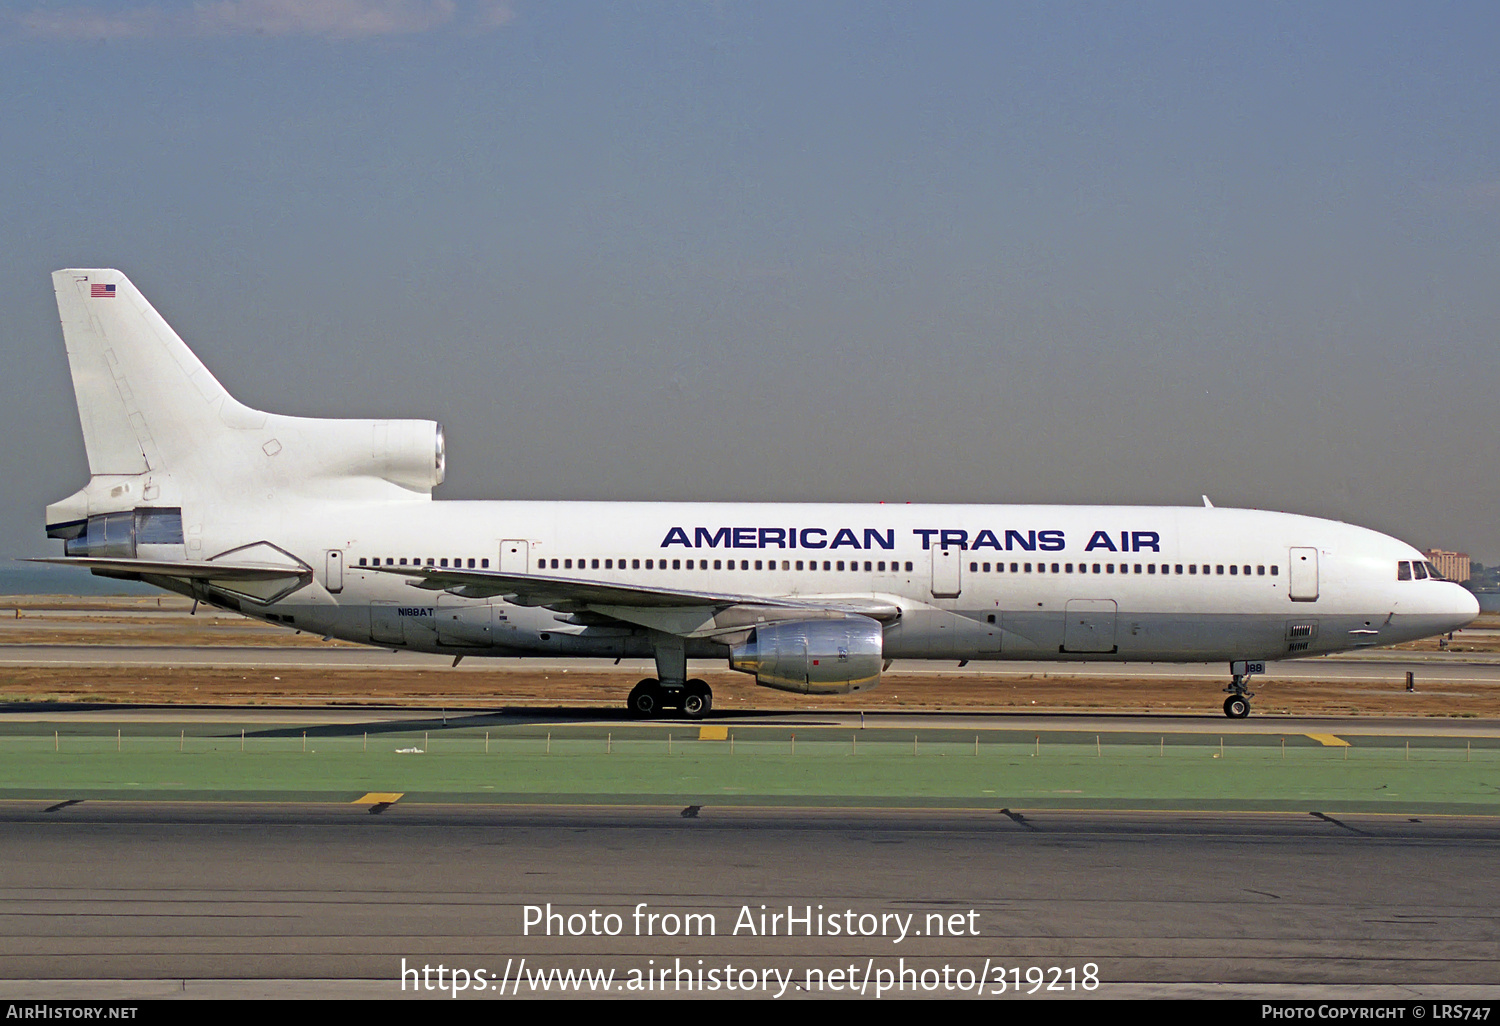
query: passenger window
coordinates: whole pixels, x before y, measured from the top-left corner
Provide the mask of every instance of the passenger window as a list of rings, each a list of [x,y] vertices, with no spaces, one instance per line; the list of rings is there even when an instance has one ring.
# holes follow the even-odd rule
[[[598,569],[600,566],[600,560],[596,558],[591,559],[591,569]]]
[[[399,564],[403,566],[407,565],[407,558],[403,557],[399,559]]]
[[[358,565],[361,566],[366,566],[366,558],[360,558]]]
[[[1216,573],[1219,575],[1223,575],[1225,569],[1223,565],[1216,565]]]
[[[912,571],[913,565],[911,561],[907,561],[905,564],[905,569],[908,573]]]
[[[573,562],[571,558],[564,560],[565,568],[568,569],[573,569]],[[554,563],[555,566],[555,560]]]
[[[613,558],[608,558],[604,560],[604,569],[613,569]]]
[[[681,561],[678,559],[674,559],[672,562],[672,567],[674,570],[681,569]]]
[[[1060,564],[1054,562],[1051,566],[1051,572],[1055,574],[1060,572]]]
[[[974,573],[979,571],[979,564],[976,562],[970,562],[970,573]]]
[[[1115,571],[1115,564],[1106,564],[1105,569],[1107,574],[1113,574]]]
[[[831,562],[826,560],[823,563],[823,570],[827,571],[831,569]]]
[[[1230,575],[1237,575],[1238,571],[1238,567],[1234,565],[1229,565],[1229,571]]]
[[[1019,572],[1018,571],[1019,564],[1013,562],[1010,565],[1010,572],[1013,573]],[[908,568],[910,565],[908,563]]]
[[[1196,575],[1198,569],[1196,564],[1191,564],[1193,565],[1188,565],[1188,571],[1189,575]]]
[[[871,572],[872,568],[872,565],[870,561],[865,561],[864,566],[864,572]]]
[[[1091,573],[1097,574],[1101,572],[1101,564],[1093,564]]]
[[[482,558],[481,561],[481,568],[488,568],[490,564],[488,558]],[[471,568],[473,565],[473,560],[469,559],[469,564]]]
[[[1265,576],[1265,565],[1257,565],[1256,570],[1257,576]],[[1247,572],[1248,574],[1248,567]]]
[[[1134,564],[1134,573],[1138,574],[1142,573],[1142,565],[1138,564]]]
[[[1155,574],[1156,570],[1156,564],[1147,564],[1147,574]]]
[[[1032,563],[1024,563],[1024,572],[1028,573],[1032,572]]]
[[[1175,566],[1175,571],[1176,575],[1182,575],[1184,571],[1183,565],[1179,564]]]
[[[641,569],[641,562],[639,558],[635,558],[631,560],[632,565],[631,569]]]

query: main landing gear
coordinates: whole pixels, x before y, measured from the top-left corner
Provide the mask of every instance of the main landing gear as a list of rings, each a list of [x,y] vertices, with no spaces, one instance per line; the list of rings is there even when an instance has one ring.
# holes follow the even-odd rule
[[[685,719],[703,719],[712,709],[712,692],[708,684],[700,679],[689,680],[673,686],[654,678],[649,678],[641,681],[632,689],[627,700],[627,705],[631,715],[638,718],[666,716],[668,709],[676,709]]]
[[[712,693],[708,684],[700,679],[686,679],[686,648],[684,639],[664,632],[652,631],[652,642],[658,677],[640,681],[630,692],[627,703],[631,716],[639,717],[662,716],[667,709],[676,708],[685,719],[703,719],[712,709]]]
[[[1231,663],[1232,683],[1225,689],[1229,694],[1223,705],[1225,715],[1233,720],[1247,717],[1251,711],[1250,700],[1254,693],[1248,690],[1248,682],[1254,674],[1264,673],[1264,662],[1253,662],[1237,661]]]

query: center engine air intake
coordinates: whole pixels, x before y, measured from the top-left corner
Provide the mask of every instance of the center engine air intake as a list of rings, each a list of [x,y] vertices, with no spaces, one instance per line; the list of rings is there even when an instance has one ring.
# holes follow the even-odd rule
[[[880,623],[866,616],[853,615],[843,619],[784,622],[757,626],[745,642],[731,649],[729,663],[731,669],[755,675],[758,684],[775,689],[807,694],[835,694],[871,689],[879,684],[883,660],[883,632]]]

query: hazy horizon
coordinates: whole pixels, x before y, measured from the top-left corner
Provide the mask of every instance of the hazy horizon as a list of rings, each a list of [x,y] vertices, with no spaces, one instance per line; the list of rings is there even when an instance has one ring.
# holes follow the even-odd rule
[[[431,417],[447,428],[450,470],[438,498],[1109,503],[1245,506],[1331,517],[1500,563],[1494,409],[1500,394],[1500,131],[1499,8],[1483,4],[1186,5],[613,4],[428,0],[22,2],[0,14],[0,123],[14,170],[0,185],[0,286],[8,298],[0,344],[10,375],[0,423],[11,441],[0,513],[0,555],[49,555],[42,508],[83,486],[88,473],[48,274],[65,266],[115,266],[128,275],[240,401],[287,415]]]

